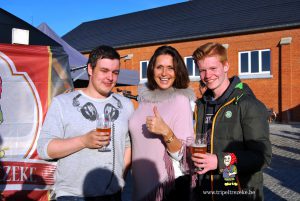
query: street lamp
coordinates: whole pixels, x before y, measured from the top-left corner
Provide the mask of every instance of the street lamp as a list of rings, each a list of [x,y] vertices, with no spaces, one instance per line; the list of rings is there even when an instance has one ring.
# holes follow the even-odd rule
[[[124,59],[124,61],[129,60],[133,57],[133,54],[128,54],[124,56],[119,57],[122,59]]]

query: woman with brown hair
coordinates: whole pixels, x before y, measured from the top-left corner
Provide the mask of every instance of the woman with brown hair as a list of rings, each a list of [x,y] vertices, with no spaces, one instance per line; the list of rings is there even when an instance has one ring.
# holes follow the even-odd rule
[[[194,93],[192,89],[188,88],[189,82],[189,78],[187,69],[182,58],[176,49],[170,46],[160,46],[151,58],[148,66],[147,73],[148,82],[139,88],[140,104],[130,119],[129,126],[132,139],[132,159],[133,189],[133,200],[138,201],[147,200],[151,201],[170,200],[187,200],[186,196],[189,192],[188,186],[189,180],[184,176],[182,165],[186,159],[182,155],[182,141],[189,137],[193,137],[192,109],[189,102],[194,100]]]

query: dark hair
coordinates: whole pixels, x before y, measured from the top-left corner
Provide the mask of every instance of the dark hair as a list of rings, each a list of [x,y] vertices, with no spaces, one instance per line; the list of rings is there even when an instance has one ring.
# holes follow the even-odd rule
[[[153,90],[158,88],[158,86],[154,78],[154,67],[158,56],[163,55],[168,55],[172,56],[173,60],[173,66],[175,71],[175,75],[176,77],[174,82],[173,85],[174,88],[183,89],[188,87],[190,81],[189,78],[188,72],[184,62],[181,56],[176,49],[170,46],[162,46],[158,48],[157,48],[154,53],[149,62],[147,70],[147,77],[148,81],[147,86],[150,90]]]
[[[197,63],[197,61],[201,60],[207,57],[214,56],[218,56],[220,61],[220,62],[224,64],[228,59],[227,56],[227,52],[226,48],[222,45],[218,43],[209,42],[199,47],[194,51],[193,56],[195,63]]]
[[[87,64],[91,64],[92,69],[94,69],[96,67],[97,63],[98,60],[101,59],[105,58],[112,59],[119,59],[120,61],[120,56],[119,54],[113,47],[105,45],[101,45],[91,51]]]

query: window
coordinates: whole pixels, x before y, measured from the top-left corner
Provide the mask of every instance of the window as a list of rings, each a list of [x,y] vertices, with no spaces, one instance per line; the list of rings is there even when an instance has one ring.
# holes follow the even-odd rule
[[[199,79],[199,71],[197,67],[194,62],[193,58],[190,55],[189,57],[185,57],[184,59],[186,64],[190,79],[191,78],[195,78]]]
[[[141,81],[145,81],[147,78],[147,68],[149,61],[140,61],[140,79]]]
[[[270,49],[263,49],[265,50],[261,50],[247,51],[239,52],[239,76],[242,78],[263,78],[270,77],[271,62]]]

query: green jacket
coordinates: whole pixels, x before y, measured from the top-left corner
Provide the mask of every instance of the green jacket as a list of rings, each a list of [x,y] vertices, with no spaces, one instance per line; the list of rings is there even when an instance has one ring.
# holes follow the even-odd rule
[[[269,125],[267,119],[268,114],[265,105],[256,98],[248,86],[239,81],[227,100],[216,112],[212,121],[211,140],[210,138],[211,148],[211,154],[216,154],[218,159],[218,166],[217,170],[206,173],[204,179],[209,180],[210,185],[206,186],[206,190],[210,190],[214,191],[221,190],[231,190],[255,191],[255,195],[249,195],[242,198],[244,200],[263,200],[263,181],[262,168],[270,164],[272,151],[271,150],[271,144],[269,138]],[[224,162],[224,157],[227,153],[231,153],[235,154],[237,161],[236,165],[237,171],[237,175],[236,179],[238,184],[237,188],[225,186],[225,182],[222,173],[225,167]],[[204,121],[206,105],[204,99],[197,100],[196,121],[197,122],[196,127],[197,132],[202,132],[202,126]],[[215,195],[213,200],[218,200],[219,197],[223,201],[225,196],[219,196]],[[234,196],[229,200],[242,199]]]

